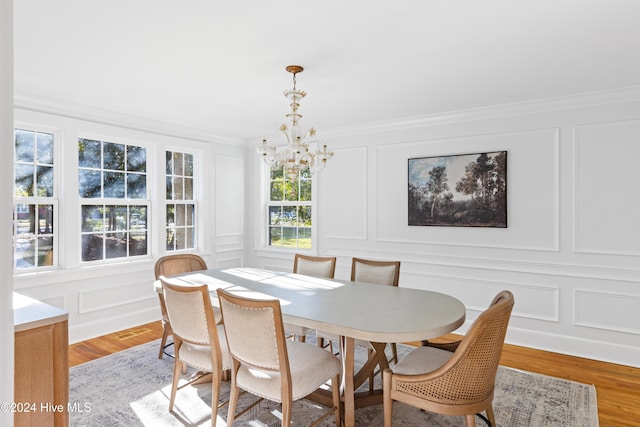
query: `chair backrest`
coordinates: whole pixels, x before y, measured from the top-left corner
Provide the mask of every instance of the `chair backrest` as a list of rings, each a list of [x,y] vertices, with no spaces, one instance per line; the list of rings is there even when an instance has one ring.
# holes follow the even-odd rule
[[[241,363],[261,369],[273,371],[280,371],[283,378],[289,376],[289,365],[282,317],[279,300],[261,300],[237,296],[221,289],[217,289],[218,296],[224,322],[227,341],[230,353],[234,359]]]
[[[321,278],[334,278],[336,265],[336,257],[318,257],[299,254],[295,254],[294,259],[293,273],[301,274]]]
[[[509,320],[514,303],[514,297],[510,291],[501,291],[493,300],[488,308],[478,316],[463,338],[451,359],[432,374],[443,372],[438,381],[442,382],[441,386],[447,388],[454,396],[454,400],[460,403],[473,402],[487,398],[494,392],[495,378],[503,347]]]
[[[168,316],[173,330],[174,337],[187,342],[200,345],[210,345],[219,349],[219,344],[215,320],[209,292],[207,285],[195,286],[183,286],[170,283],[161,278],[164,298]]]
[[[157,260],[154,268],[156,280],[160,278],[160,276],[171,276],[177,274],[194,271],[207,270],[207,265],[203,258],[194,254],[176,254],[162,257]]]
[[[400,261],[383,261],[369,260],[358,258],[353,258],[352,262],[351,277],[351,281],[371,283],[385,285],[398,286],[399,281]]]

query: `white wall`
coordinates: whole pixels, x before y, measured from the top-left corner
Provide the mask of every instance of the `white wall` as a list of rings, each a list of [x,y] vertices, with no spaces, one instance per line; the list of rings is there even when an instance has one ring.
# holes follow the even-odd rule
[[[153,291],[153,269],[156,258],[165,255],[162,233],[149,233],[150,257],[130,262],[113,262],[106,264],[80,263],[80,213],[77,186],[77,142],[79,137],[98,137],[117,142],[121,141],[146,146],[148,173],[152,180],[148,189],[155,201],[164,201],[165,183],[165,150],[172,150],[194,152],[201,155],[201,161],[196,163],[198,204],[197,209],[199,252],[211,267],[230,265],[241,261],[243,224],[244,164],[245,150],[240,142],[208,140],[203,137],[189,135],[182,137],[170,135],[158,123],[156,132],[149,130],[149,126],[125,118],[85,111],[74,111],[67,106],[33,104],[29,106],[30,101],[18,100],[20,107],[15,109],[15,123],[20,125],[44,127],[57,135],[62,143],[58,148],[61,174],[56,178],[61,185],[59,197],[59,254],[61,269],[15,275],[15,290],[69,311],[69,340],[74,342],[161,319],[157,296]],[[162,205],[152,202],[149,223],[152,230],[164,227],[164,211]]]
[[[338,256],[337,277],[348,278],[351,256],[402,260],[400,286],[438,290],[459,297],[468,308],[468,321],[461,333],[500,289],[512,289],[517,300],[507,339],[511,343],[635,366],[640,366],[640,287],[639,248],[640,223],[634,220],[640,207],[640,199],[634,195],[640,172],[634,166],[640,150],[640,87],[615,91],[374,124],[324,132],[319,135],[337,154],[318,176],[318,253]],[[180,137],[114,117],[77,118],[87,112],[52,114],[56,106],[29,108],[20,100],[14,120],[59,128],[64,137],[66,166],[74,165],[76,139],[80,130],[154,144],[158,153],[166,147],[200,149],[206,160],[201,169],[201,225],[204,256],[211,267],[258,266],[290,270],[293,256],[290,252],[265,250],[260,245],[264,211],[259,203],[259,160],[252,147],[233,141],[209,140],[185,133]],[[407,225],[407,158],[472,153],[508,150],[508,229],[413,227]],[[67,249],[68,259],[63,270],[15,278],[16,289],[70,311],[70,342],[125,328],[160,318],[156,297],[151,291],[153,260],[162,254],[157,241],[148,260],[107,266],[82,266],[74,260],[74,249]],[[66,240],[77,241],[77,199],[67,193],[62,209],[70,215],[60,226]],[[65,173],[75,176],[76,168],[67,167]]]
[[[0,228],[0,258],[1,262],[0,271],[0,402],[13,402],[14,382],[14,332],[12,302],[13,298],[12,270],[11,265],[12,253],[11,230],[4,221],[5,226]],[[12,0],[0,0],[0,148],[4,153],[11,152],[13,143],[13,49]],[[0,157],[0,216],[4,218],[10,218],[12,207],[12,157],[6,154]],[[0,411],[0,425],[8,426],[13,425],[13,417],[10,412]]]
[[[351,256],[402,260],[400,286],[434,290],[454,295],[466,304],[469,320],[459,332],[463,332],[500,289],[510,289],[517,299],[507,339],[511,343],[640,367],[640,234],[638,186],[640,179],[640,88],[636,88],[411,119],[322,133],[321,138],[337,152],[325,170],[319,174],[319,253],[338,256],[337,277],[348,278]],[[508,151],[508,229],[407,226],[407,162],[409,158],[501,151]],[[251,263],[273,268],[291,268],[292,254],[257,251]]]

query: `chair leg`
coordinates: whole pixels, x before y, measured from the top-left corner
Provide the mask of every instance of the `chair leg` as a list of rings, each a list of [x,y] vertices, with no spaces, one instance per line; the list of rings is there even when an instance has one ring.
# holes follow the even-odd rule
[[[282,426],[290,426],[291,422],[291,418],[292,402],[290,399],[283,399],[282,404]]]
[[[331,379],[331,390],[333,397],[333,404],[336,408],[336,427],[338,427],[343,423],[340,419],[340,375],[337,375]]]
[[[228,410],[227,421],[227,427],[232,427],[235,420],[236,409],[239,397],[239,389],[236,385],[234,376],[232,374],[230,397]]]
[[[397,347],[396,343],[392,343],[392,349],[393,359],[392,359],[395,364],[399,363],[398,362],[398,356]]]
[[[180,378],[180,374],[183,368],[183,364],[179,361],[177,357],[174,360],[174,366],[171,392],[169,406],[169,412],[173,411],[176,394],[178,387],[178,383]]]
[[[470,414],[472,415],[467,415],[465,416],[466,422],[466,426],[469,427],[474,427],[476,426],[475,419],[475,414]]]
[[[383,373],[383,400],[384,422],[384,427],[392,427],[392,415],[393,401],[391,397],[391,384],[392,374],[390,370],[384,370]]]
[[[212,406],[212,417],[211,426],[214,427],[217,422],[217,417],[220,395],[220,373],[212,372],[212,401],[211,399]]]
[[[169,326],[163,322],[163,333],[160,345],[160,349],[159,353],[158,358],[161,359],[163,358],[164,350],[169,333]]]
[[[490,427],[495,427],[496,425],[495,418],[492,406],[492,404],[491,404],[486,408],[485,412],[486,410],[487,417],[490,423]]]

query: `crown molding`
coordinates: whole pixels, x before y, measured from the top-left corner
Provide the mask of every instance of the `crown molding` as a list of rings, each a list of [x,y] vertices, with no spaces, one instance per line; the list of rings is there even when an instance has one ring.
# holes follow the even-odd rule
[[[237,145],[243,143],[243,139],[229,137],[196,131],[190,128],[180,126],[142,117],[133,116],[94,107],[15,94],[14,99],[14,108],[55,115],[73,119],[84,120],[107,125],[166,136],[180,138],[209,143],[213,142]]]
[[[580,108],[587,108],[592,106],[634,101],[640,100],[640,86],[630,86],[616,89],[588,92],[565,96],[539,99],[480,107],[476,108],[409,117],[397,120],[379,121],[322,130],[323,137],[341,137],[355,135],[371,134],[395,131],[473,121],[526,115]]]

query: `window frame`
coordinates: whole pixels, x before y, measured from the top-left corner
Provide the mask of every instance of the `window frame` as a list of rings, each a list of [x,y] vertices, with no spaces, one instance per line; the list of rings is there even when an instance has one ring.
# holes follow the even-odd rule
[[[22,122],[13,122],[13,169],[12,174],[13,178],[12,205],[12,240],[13,244],[12,255],[12,270],[14,275],[27,274],[37,272],[59,269],[60,251],[62,247],[60,243],[59,198],[59,192],[61,176],[61,152],[63,134],[61,129]],[[35,150],[37,150],[37,133],[50,134],[53,138],[52,175],[53,183],[51,196],[16,196],[16,165],[20,164],[16,158],[16,137],[19,130],[35,133]],[[17,268],[18,260],[16,247],[18,238],[26,233],[17,234],[17,205],[51,205],[53,210],[51,225],[52,233],[45,233],[45,236],[52,236],[52,256],[50,265],[38,265],[26,268]],[[34,156],[34,161],[28,164],[38,165],[37,156]],[[34,233],[33,238],[38,240],[40,233]],[[34,188],[38,184],[34,180]]]
[[[76,185],[76,195],[78,202],[78,222],[76,226],[78,234],[78,263],[82,266],[96,266],[114,263],[131,262],[152,258],[154,250],[153,243],[153,235],[154,231],[152,206],[153,202],[152,186],[153,166],[153,150],[151,144],[141,142],[124,137],[89,134],[78,134],[75,139],[75,158],[78,163],[75,175]],[[129,215],[127,215],[127,227],[121,230],[107,230],[103,228],[99,231],[83,231],[83,206],[125,206],[128,213],[131,207],[140,206],[146,207],[146,226],[144,230],[146,241],[146,253],[139,255],[130,255],[130,242],[127,238],[127,256],[109,258],[105,242],[102,248],[102,258],[93,260],[84,260],[83,245],[84,236],[94,234],[101,234],[105,235],[125,232],[128,238],[130,232],[140,232],[130,227]],[[127,191],[126,177],[128,173],[138,174],[145,174],[145,189],[146,193],[144,198],[114,197],[104,197],[104,181],[101,173],[105,171],[112,172],[116,171],[111,169],[105,169],[102,162],[99,168],[80,167],[80,156],[79,145],[81,140],[97,141],[101,143],[101,157],[104,152],[104,143],[124,145],[126,151],[129,146],[139,147],[145,149],[145,171],[141,173],[137,171],[127,171],[126,161],[122,172],[125,176],[125,196]],[[101,197],[82,197],[81,193],[80,170],[99,170],[101,174]]]
[[[305,201],[271,201],[271,166],[260,160],[260,168],[262,180],[260,186],[262,189],[261,195],[262,213],[259,226],[260,234],[259,240],[263,249],[275,252],[284,252],[289,253],[293,252],[311,254],[315,254],[317,249],[317,181],[318,178],[317,173],[309,172],[309,178],[311,181],[311,199],[309,202]],[[271,227],[270,208],[276,206],[288,207],[297,206],[309,206],[311,210],[311,226],[307,228],[310,230],[310,247],[290,246],[275,246],[270,244],[270,231]],[[296,226],[297,230],[300,227]]]
[[[201,177],[198,172],[198,164],[201,159],[201,154],[198,150],[194,150],[182,148],[165,147],[163,150],[163,166],[162,179],[163,185],[162,190],[163,208],[160,214],[162,220],[161,225],[162,233],[159,238],[162,243],[161,252],[167,254],[174,254],[196,252],[200,249],[200,235],[201,231],[200,222],[199,193]],[[179,227],[192,230],[193,247],[176,248],[177,241],[173,249],[169,249],[167,239],[168,234],[172,227],[175,233],[175,216],[173,227],[168,226],[167,210],[170,205],[179,206],[184,206],[186,210],[190,204],[193,208],[191,224]],[[191,199],[167,199],[167,180],[171,177],[173,182],[173,177],[180,177],[183,179],[189,176],[192,178],[191,195]],[[172,161],[173,163],[174,154],[178,153],[183,156],[183,174],[175,174],[175,165],[172,163],[172,173],[168,175],[167,154],[172,152]],[[184,175],[184,154],[192,156],[192,171],[191,175]],[[172,195],[175,194],[175,188],[172,182]],[[187,217],[185,214],[185,222]]]

